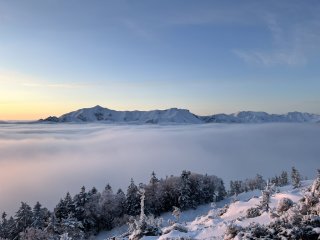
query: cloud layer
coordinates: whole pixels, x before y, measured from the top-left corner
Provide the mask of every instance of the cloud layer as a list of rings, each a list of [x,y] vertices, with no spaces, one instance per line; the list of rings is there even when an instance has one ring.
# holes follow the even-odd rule
[[[83,184],[88,188],[95,186],[101,189],[109,182],[114,188],[122,187],[125,191],[131,177],[137,182],[144,182],[148,180],[150,173],[154,170],[160,178],[173,174],[178,175],[182,170],[187,169],[195,172],[213,174],[223,178],[228,185],[229,179],[242,179],[253,176],[257,173],[269,177],[283,170],[289,170],[294,164],[304,176],[313,177],[316,169],[319,165],[319,155],[320,127],[316,125],[302,124],[280,124],[234,125],[214,124],[191,126],[126,126],[87,124],[79,125],[75,124],[57,125],[26,125],[0,125],[0,193],[1,197],[0,210],[15,213],[21,201],[26,201],[32,205],[38,200],[51,209],[68,190],[74,195]]]

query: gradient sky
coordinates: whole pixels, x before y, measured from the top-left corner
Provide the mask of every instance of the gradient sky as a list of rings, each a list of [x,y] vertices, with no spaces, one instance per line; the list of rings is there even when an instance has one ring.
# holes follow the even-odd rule
[[[57,115],[84,107],[90,107],[98,104],[116,110],[138,110],[161,109],[172,107],[187,108],[197,114],[203,115],[224,112],[228,113],[243,110],[258,110],[276,113],[282,113],[295,110],[320,113],[320,13],[320,0],[300,1],[293,0],[281,1],[252,1],[144,0],[134,1],[112,0],[46,0],[10,1],[0,0],[0,119],[34,119]]]

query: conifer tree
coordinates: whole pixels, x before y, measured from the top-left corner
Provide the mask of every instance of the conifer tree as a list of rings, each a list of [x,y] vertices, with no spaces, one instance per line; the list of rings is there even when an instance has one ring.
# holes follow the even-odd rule
[[[267,211],[268,213],[269,209],[269,205],[271,196],[271,188],[269,184],[269,182],[268,182],[265,188],[262,192],[262,198],[260,204],[260,206],[263,211]]]
[[[288,184],[288,173],[286,171],[282,171],[281,175],[280,176],[280,180],[281,186],[284,186]]]
[[[187,209],[191,207],[194,207],[194,204],[192,198],[192,193],[190,177],[191,174],[190,171],[186,171],[184,170],[181,175],[180,178],[179,199],[178,197],[178,199],[179,205],[182,210]]]
[[[85,204],[87,203],[88,199],[88,192],[87,194],[84,185],[81,189],[80,193],[74,196],[74,200],[75,212],[75,216],[79,221],[83,222],[85,217]]]
[[[154,171],[153,171],[148,185],[146,186],[145,187],[145,192],[146,204],[145,209],[146,213],[150,213],[156,215],[158,215],[160,212],[160,204],[158,195],[159,189],[159,181]]]
[[[112,187],[108,184],[107,184],[104,190],[101,195],[99,203],[100,206],[101,220],[103,223],[104,224],[100,227],[110,230],[113,226],[113,222],[115,215],[115,209],[116,205],[115,201],[115,197],[113,193]]]
[[[297,188],[301,186],[301,176],[297,169],[294,167],[292,167],[291,176],[292,184],[294,188]]]
[[[23,202],[21,202],[21,205],[19,209],[15,215],[15,220],[16,224],[17,234],[20,232],[25,231],[26,228],[30,226],[31,226],[32,222],[33,214],[31,208],[27,203]]]
[[[118,189],[118,190],[115,197],[116,206],[115,213],[116,217],[120,218],[120,217],[124,215],[126,211],[126,197],[122,189]]]
[[[46,223],[46,216],[47,210],[41,207],[43,206],[38,202],[34,205],[33,212],[32,222],[31,226],[38,229],[43,229],[45,227]]]
[[[138,192],[138,188],[135,184],[132,178],[129,186],[127,190],[126,199],[127,214],[132,216],[136,216],[139,215],[140,211],[140,198]]]
[[[1,217],[0,230],[0,238],[3,238],[4,239],[8,237],[9,233],[8,225],[7,214],[4,212],[3,212]]]

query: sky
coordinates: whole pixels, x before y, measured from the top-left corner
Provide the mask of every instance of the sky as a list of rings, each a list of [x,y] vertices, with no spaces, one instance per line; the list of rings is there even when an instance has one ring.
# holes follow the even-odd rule
[[[0,0],[0,119],[5,120],[35,119],[44,118],[50,115],[58,115],[81,108],[98,105],[117,110],[140,110],[163,109],[174,107],[185,108],[196,114],[205,115],[224,112],[229,113],[245,110],[267,111],[273,113],[284,113],[290,111],[302,111],[320,113],[320,82],[318,78],[320,71],[320,2],[316,0],[304,1],[289,0],[279,1],[243,1],[151,0],[130,1],[118,0],[67,0],[48,0],[10,1]]]

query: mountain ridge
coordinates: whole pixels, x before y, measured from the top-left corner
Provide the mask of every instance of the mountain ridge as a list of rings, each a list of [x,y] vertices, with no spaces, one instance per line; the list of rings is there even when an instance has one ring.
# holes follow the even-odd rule
[[[289,112],[285,114],[270,114],[266,112],[258,111],[241,111],[236,113],[228,114],[223,113],[204,116],[200,116],[192,113],[187,109],[171,108],[163,110],[159,110],[141,111],[137,110],[131,111],[119,111],[105,108],[98,105],[90,108],[83,108],[64,114],[59,117],[51,116],[45,119],[40,119],[39,122],[72,123],[72,122],[79,123],[94,122],[117,123],[157,124],[190,124],[213,123],[256,123],[279,122],[290,122],[294,123],[311,122],[320,122],[320,115],[303,112]]]

